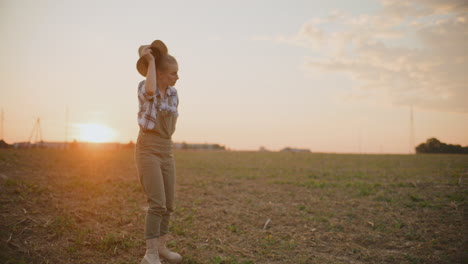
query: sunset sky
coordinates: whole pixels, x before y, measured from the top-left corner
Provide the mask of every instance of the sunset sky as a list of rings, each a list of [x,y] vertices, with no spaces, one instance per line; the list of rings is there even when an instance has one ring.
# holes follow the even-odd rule
[[[307,148],[315,152],[409,153],[410,149],[410,110],[413,105],[415,145],[433,136],[446,143],[468,145],[468,4],[466,0],[358,1],[339,0],[318,1],[270,0],[202,1],[32,0],[0,0],[0,105],[4,113],[3,137],[8,143],[27,141],[37,118],[41,119],[42,134],[45,141],[64,141],[66,134],[66,109],[69,108],[69,140],[130,142],[137,138],[137,85],[144,78],[136,72],[137,50],[140,45],[151,43],[155,39],[162,39],[178,61],[180,79],[176,85],[180,100],[178,126],[173,138],[175,142],[202,143],[218,143],[234,150],[257,150],[261,145],[272,151],[287,147]]]

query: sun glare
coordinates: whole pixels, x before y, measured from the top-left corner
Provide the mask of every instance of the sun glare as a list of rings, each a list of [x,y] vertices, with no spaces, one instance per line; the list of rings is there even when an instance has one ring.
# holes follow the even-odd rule
[[[115,139],[115,131],[111,128],[104,125],[98,124],[79,124],[79,137],[80,141],[93,142],[95,143],[110,142]]]

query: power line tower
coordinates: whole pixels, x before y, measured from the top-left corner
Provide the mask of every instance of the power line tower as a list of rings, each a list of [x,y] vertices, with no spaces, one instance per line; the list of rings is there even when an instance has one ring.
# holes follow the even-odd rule
[[[65,141],[64,148],[66,149],[68,146],[68,126],[69,120],[68,122],[69,118],[69,110],[67,105],[66,109],[66,113],[65,128]]]
[[[41,147],[43,146],[43,142],[42,131],[40,123],[40,118],[37,118],[36,122],[33,127],[31,134],[28,141],[28,147],[32,146],[31,145],[31,139],[33,136],[34,134],[35,138],[34,145],[36,147]],[[37,140],[40,139],[40,141]]]
[[[1,110],[1,128],[0,132],[1,132],[0,136],[0,140],[4,140],[4,116],[3,107]]]
[[[360,125],[358,133],[358,148],[359,154],[362,154],[362,129]]]
[[[410,127],[409,144],[409,153],[412,154],[414,153],[414,149],[415,145],[414,140],[415,142],[414,135],[414,124],[413,111],[413,107],[411,104],[410,111]]]

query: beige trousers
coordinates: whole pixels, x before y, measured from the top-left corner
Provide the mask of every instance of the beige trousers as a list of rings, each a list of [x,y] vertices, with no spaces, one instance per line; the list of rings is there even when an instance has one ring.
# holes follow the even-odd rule
[[[144,235],[145,239],[155,238],[169,233],[169,224],[171,213],[175,210],[174,199],[175,171],[175,164],[172,150],[173,144],[171,139],[163,138],[156,133],[150,132],[144,132],[140,130],[138,137],[135,156],[138,174],[143,190],[146,195],[148,206],[146,214]]]

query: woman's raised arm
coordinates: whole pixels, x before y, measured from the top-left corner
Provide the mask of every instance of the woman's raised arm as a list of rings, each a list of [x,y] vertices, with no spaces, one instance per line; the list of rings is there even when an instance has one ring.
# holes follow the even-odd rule
[[[142,54],[141,55],[146,59],[148,63],[148,67],[147,71],[146,78],[145,86],[147,95],[151,96],[155,94],[157,88],[156,71],[156,66],[154,56],[152,55],[152,51],[148,45],[147,47],[143,48]]]

